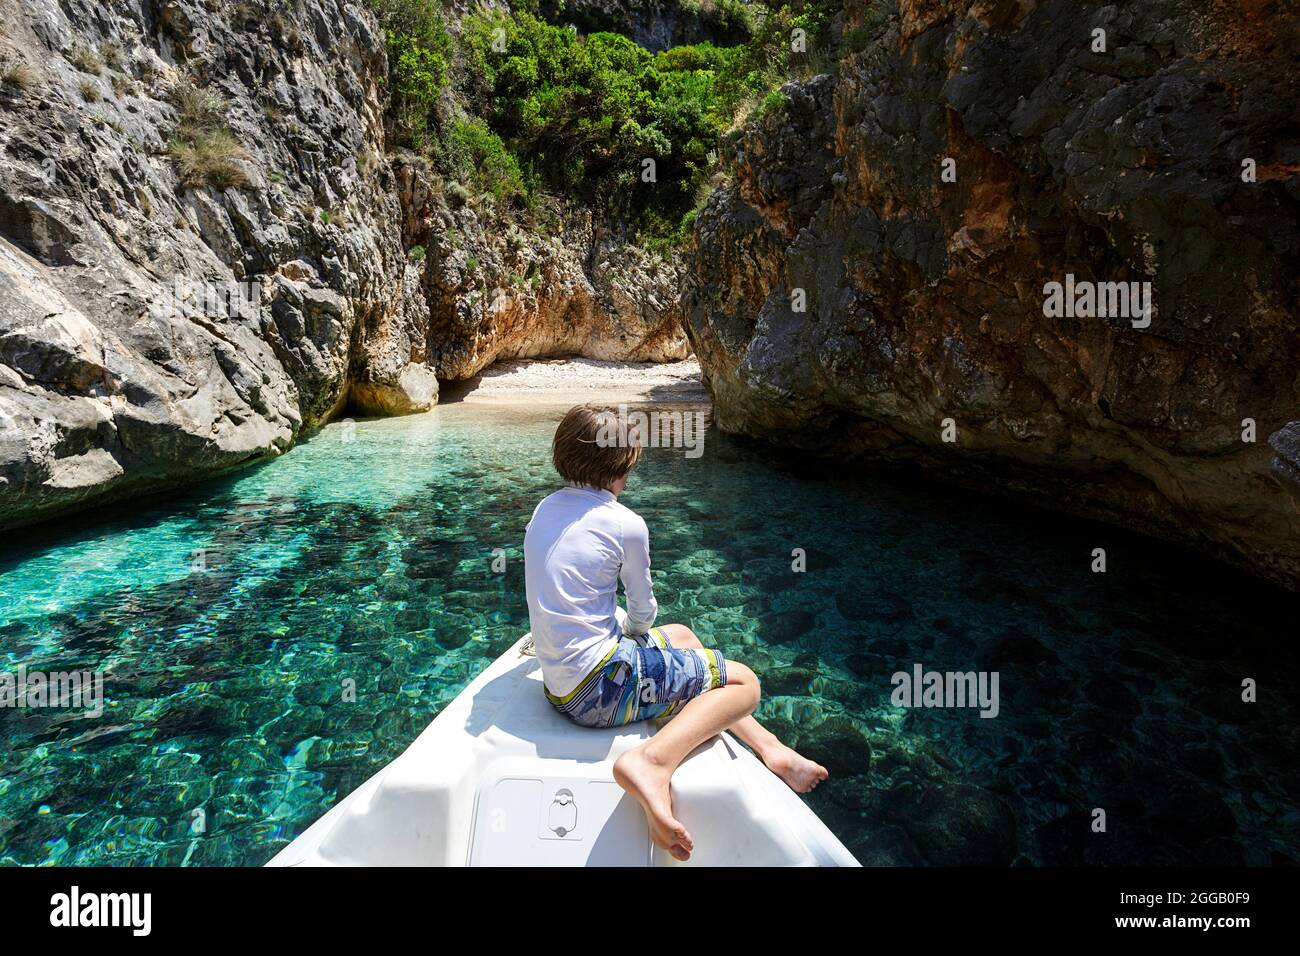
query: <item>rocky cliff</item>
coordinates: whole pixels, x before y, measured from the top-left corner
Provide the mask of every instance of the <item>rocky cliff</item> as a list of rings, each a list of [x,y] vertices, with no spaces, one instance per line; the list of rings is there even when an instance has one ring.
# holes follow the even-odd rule
[[[1297,20],[1276,3],[1234,4],[1169,0],[1116,4],[1054,0],[908,0],[848,6],[842,29],[855,40],[836,74],[785,86],[783,108],[767,111],[726,144],[727,181],[699,216],[685,300],[689,334],[707,373],[721,427],[828,454],[920,463],[929,473],[1126,524],[1202,547],[1293,587],[1300,585],[1300,508],[1294,495],[1300,457],[1300,339],[1297,335],[1300,228],[1300,148]]]
[[[420,161],[405,156],[397,167],[405,215],[404,244],[422,252],[421,289],[429,310],[429,359],[441,379],[466,380],[499,359],[568,355],[607,360],[663,362],[685,359],[689,353],[680,303],[681,259],[676,254],[666,258],[646,251],[613,232],[587,209],[553,196],[544,200],[557,206],[546,219],[554,227],[546,234],[503,215],[494,205],[439,182]]]
[[[0,184],[0,524],[13,525],[132,490],[157,487],[280,452],[345,406],[353,381],[401,394],[413,408],[429,407],[437,383],[418,355],[418,304],[404,296],[404,258],[396,226],[400,213],[383,155],[383,53],[371,18],[351,3],[311,0],[296,9],[277,3],[216,4],[185,0],[141,0],[108,5],[88,0],[3,0]]]
[[[385,130],[387,62],[380,29],[366,4],[336,0],[120,0],[0,0],[0,527],[16,526],[130,493],[161,488],[277,454],[338,413],[397,414],[427,409],[437,400],[437,376],[466,377],[498,357],[580,353],[599,358],[670,358],[684,355],[675,271],[601,235],[599,226],[579,216],[554,240],[494,234],[474,212],[431,197],[407,164],[390,156]]]

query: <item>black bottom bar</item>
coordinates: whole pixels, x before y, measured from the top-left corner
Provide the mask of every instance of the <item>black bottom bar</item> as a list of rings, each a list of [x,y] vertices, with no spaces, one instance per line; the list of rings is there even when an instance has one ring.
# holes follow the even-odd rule
[[[338,945],[354,940],[374,946],[393,931],[417,931],[430,947],[492,947],[515,937],[542,946],[595,933],[630,933],[649,949],[715,940],[728,933],[757,934],[766,953],[779,944],[821,949],[849,932],[867,948],[880,932],[901,933],[922,945],[942,941],[1070,941],[1100,937],[1230,944],[1254,932],[1276,933],[1294,923],[1300,872],[1294,869],[798,870],[555,871],[529,870],[206,870],[0,869],[0,910],[10,939],[47,934],[139,943],[293,942]],[[53,926],[52,919],[70,923],[75,885],[79,924],[97,913],[118,914],[118,926]],[[144,925],[143,896],[133,911],[127,897],[87,902],[88,895],[148,893],[148,936],[136,936],[131,924]],[[706,930],[697,922],[703,916],[714,925]]]

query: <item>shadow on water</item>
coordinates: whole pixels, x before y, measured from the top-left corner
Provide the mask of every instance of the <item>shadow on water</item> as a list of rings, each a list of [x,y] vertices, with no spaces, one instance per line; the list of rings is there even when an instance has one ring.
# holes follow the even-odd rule
[[[1298,663],[1282,625],[1294,617],[1295,597],[1200,557],[1117,529],[1019,507],[886,472],[833,476],[710,429],[701,459],[654,449],[635,473],[624,500],[648,520],[662,620],[689,622],[705,642],[754,667],[765,685],[760,719],[831,768],[832,776],[808,801],[864,863],[1256,863],[1297,860],[1300,702],[1286,678]],[[357,422],[351,443],[336,424],[283,458],[188,489],[13,536],[0,563],[0,652],[10,668],[106,668],[109,706],[99,719],[56,710],[0,710],[0,862],[24,864],[259,864],[402,750],[447,702],[527,628],[521,553],[523,528],[536,501],[554,487],[547,451],[558,410],[512,412],[463,404],[413,421]],[[986,720],[975,709],[893,707],[891,675],[918,664],[926,669],[999,672],[1000,713]],[[1259,681],[1259,703],[1241,702],[1242,679]],[[1091,574],[1090,554],[1105,546],[1110,570]],[[1090,830],[1096,808],[1107,811],[1107,833]],[[193,832],[194,811],[202,810],[207,829]],[[806,570],[791,569],[798,548]]]

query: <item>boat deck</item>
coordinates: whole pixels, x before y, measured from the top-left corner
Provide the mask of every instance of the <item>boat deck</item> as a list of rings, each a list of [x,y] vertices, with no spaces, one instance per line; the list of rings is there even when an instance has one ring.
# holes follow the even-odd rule
[[[526,638],[497,660],[448,706],[404,753],[332,809],[271,861],[270,865],[619,866],[856,865],[854,858],[801,800],[728,734],[717,736],[690,755],[673,778],[674,809],[697,841],[691,860],[683,865],[652,845],[641,809],[612,779],[613,760],[654,733],[654,724],[644,722],[604,731],[578,727],[553,710],[544,698],[537,659],[522,652]]]

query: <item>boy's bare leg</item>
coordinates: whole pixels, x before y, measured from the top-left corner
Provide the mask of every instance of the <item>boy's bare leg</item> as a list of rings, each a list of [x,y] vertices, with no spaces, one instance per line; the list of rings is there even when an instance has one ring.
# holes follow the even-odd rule
[[[819,764],[803,756],[782,742],[750,714],[726,728],[753,750],[771,771],[779,776],[795,791],[801,793],[810,791],[828,776],[828,771]],[[702,644],[690,628],[679,624],[670,624],[659,627],[675,648],[703,648]],[[734,669],[734,662],[728,661],[728,671]]]
[[[759,699],[759,685],[754,673],[742,665],[732,668],[729,661],[727,685],[707,692],[689,701],[676,716],[645,742],[617,758],[613,769],[615,780],[643,806],[653,842],[679,860],[687,860],[693,847],[692,837],[672,813],[670,783],[672,774],[691,751],[705,741],[731,726],[754,709]]]

